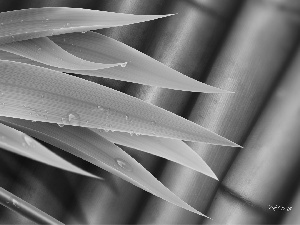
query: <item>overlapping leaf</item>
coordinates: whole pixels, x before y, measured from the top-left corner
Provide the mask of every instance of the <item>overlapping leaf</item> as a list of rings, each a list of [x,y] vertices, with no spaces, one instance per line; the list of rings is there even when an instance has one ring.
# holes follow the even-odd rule
[[[29,136],[19,131],[0,123],[0,145],[2,149],[9,151],[14,153],[52,166],[68,171],[90,177],[97,178],[97,177],[75,166],[58,156],[36,141]]]
[[[119,177],[157,196],[178,206],[203,216],[207,217],[190,206],[174,194],[162,184],[149,172],[136,161],[121,149],[109,141],[90,130],[80,127],[65,126],[61,128],[56,125],[48,123],[43,124],[39,124],[39,122],[33,123],[28,121],[12,119],[10,118],[0,117],[0,121],[25,132],[35,137],[58,147],[97,166],[98,166]]]
[[[18,41],[67,33],[80,32],[105,28],[127,25],[156,19],[165,17],[170,15],[136,15],[117,13],[93,10],[77,8],[59,7],[45,7],[43,8],[35,8],[4,12],[0,13],[0,44],[3,44]]]
[[[196,81],[119,42],[99,34],[86,31],[135,23],[164,17],[166,16],[142,16],[112,13],[81,9],[63,8],[40,8],[0,13],[0,48],[8,52],[0,51],[0,63],[0,114],[2,122],[65,150],[94,164],[124,179],[145,190],[174,204],[203,216],[206,216],[191,207],[167,189],[139,164],[112,142],[128,146],[160,156],[205,173],[211,177],[216,178],[213,173],[199,156],[179,140],[206,142],[206,143],[239,147],[236,144],[194,123],[165,110],[114,90],[64,73],[68,72],[91,76],[103,77],[180,90],[213,93],[228,93],[228,92]],[[118,132],[99,134],[97,129],[113,130]],[[112,67],[124,62],[128,62],[126,67]],[[131,136],[127,133],[147,135],[147,136]],[[25,120],[47,122],[42,125],[38,122],[34,123]],[[163,140],[163,138],[178,139],[174,140]],[[24,119],[17,121],[11,118],[17,118]],[[180,147],[186,151],[180,153]],[[98,70],[108,67],[112,68],[104,70]],[[45,38],[52,35],[51,39]]]
[[[124,66],[124,63],[106,64],[90,62],[79,58],[67,52],[57,45],[47,37],[42,37],[40,38],[36,38],[28,40],[20,41],[2,45],[0,45],[1,50],[16,54],[41,63],[54,67],[63,68],[71,70],[94,70],[103,69],[120,65]]]
[[[210,168],[201,157],[186,144],[182,141],[178,140],[172,140],[168,139],[142,135],[131,135],[127,133],[121,132],[105,132],[99,129],[90,129],[108,140],[114,143],[132,148],[158,156],[173,161],[197,171],[218,180],[216,176]]]
[[[70,61],[69,57],[57,52],[54,66],[49,56],[54,48],[59,48],[48,41],[50,40],[43,39],[39,40],[39,38],[28,41],[23,41],[6,45],[2,45],[0,49],[8,51],[24,57],[15,57],[1,53],[1,59],[11,59],[14,57],[13,61],[23,62],[34,65],[46,67],[58,71],[74,73],[91,76],[102,77],[137,83],[141,84],[150,85],[178,90],[211,93],[231,93],[231,92],[219,89],[197,81],[184,75],[177,71],[170,68],[150,57],[120,42],[100,34],[93,32],[87,32],[85,33],[76,33],[60,35],[51,37],[52,40],[66,51],[80,58],[93,62],[113,64],[118,64],[121,62],[128,62],[125,68],[119,67],[112,68],[108,70],[97,70],[85,69],[84,66],[77,63],[78,59],[73,61],[71,69],[65,65],[61,66],[61,58],[65,61]],[[41,49],[44,44],[45,48],[52,49],[47,53],[42,54]],[[36,62],[41,62],[49,66],[43,65]],[[41,61],[41,57],[42,55],[45,60]],[[76,68],[74,64],[78,65]],[[28,60],[33,59],[34,61]]]
[[[0,60],[0,115],[10,117],[54,123],[95,128],[114,130],[125,132],[183,140],[204,142],[214,144],[239,147],[236,144],[192,122],[156,106],[147,103],[141,100],[109,88],[97,84],[92,82],[55,71],[22,63]]]

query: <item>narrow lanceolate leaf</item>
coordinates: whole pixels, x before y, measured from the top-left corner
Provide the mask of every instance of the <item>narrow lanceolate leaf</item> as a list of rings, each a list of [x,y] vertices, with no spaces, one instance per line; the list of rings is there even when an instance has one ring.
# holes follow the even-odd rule
[[[37,161],[52,166],[68,171],[95,178],[97,177],[89,173],[84,171],[77,167],[71,164],[55,154],[45,147],[33,139],[29,136],[19,131],[0,123],[0,147],[3,149],[11,152]]]
[[[121,26],[162,18],[171,15],[134,15],[93,10],[78,8],[56,7],[46,7],[44,8],[35,8],[4,12],[0,13],[0,44],[10,43],[16,41],[32,39],[33,38],[49,36],[67,33],[79,32],[83,32],[105,28]]]
[[[215,93],[232,93],[197,81],[189,77],[184,75],[179,72],[132,48],[124,44],[106,36],[93,32],[89,32],[85,33],[81,33],[67,34],[51,37],[52,40],[64,49],[73,54],[79,57],[90,61],[97,62],[111,63],[124,62],[129,62],[125,68],[117,67],[102,71],[83,71],[77,72],[83,75],[102,77],[137,83],[147,85],[151,85],[171,89],[196,92]]]
[[[178,206],[202,216],[207,217],[190,206],[175,195],[161,183],[149,172],[141,165],[120,148],[109,141],[90,130],[85,128],[68,126],[60,127],[54,124],[38,122],[34,123],[23,120],[10,118],[0,117],[0,121],[18,129],[25,131],[31,135],[46,142],[62,149],[95,165],[121,178],[150,193]]]
[[[210,168],[200,156],[186,144],[182,141],[178,140],[147,136],[143,135],[131,135],[127,133],[121,132],[103,132],[103,130],[97,129],[90,129],[97,133],[101,136],[110,141],[114,143],[136,149],[145,152],[173,161],[197,171],[218,180],[216,176]]]
[[[19,55],[38,62],[54,67],[63,68],[71,70],[95,70],[107,68],[119,65],[123,65],[123,63],[109,64],[96,63],[87,61],[79,58],[71,54],[64,50],[52,41],[47,37],[43,37],[37,38],[22,41],[14,42],[8,44],[0,45],[0,49],[14,54]]]
[[[0,60],[0,115],[9,117],[63,124],[93,128],[106,129],[169,138],[190,141],[203,142],[220,145],[226,145],[238,147],[238,145],[192,122],[156,106],[147,103],[139,99],[89,81],[62,73],[43,68],[22,63]]]
[[[195,92],[214,93],[233,93],[217,88],[213,87],[197,81],[176,71],[148,56],[124,44],[106,36],[93,32],[87,32],[85,33],[79,33],[65,34],[51,37],[52,40],[63,49],[81,59],[85,59],[91,62],[108,63],[102,66],[112,67],[112,65],[120,65],[124,67],[111,68],[108,70],[87,70],[79,64],[70,68],[65,65],[60,65],[61,61],[61,53],[57,53],[55,59],[56,65],[53,65],[46,54],[43,60],[36,53],[40,50],[38,46],[34,45],[35,51],[32,47],[33,54],[24,54],[24,50],[21,52],[8,46],[21,46],[28,49],[30,45],[22,43],[41,42],[39,38],[28,41],[16,42],[6,45],[0,45],[0,49],[19,55],[7,54],[1,51],[0,59],[4,59],[36,65],[63,72],[75,73],[83,75],[108,78],[147,85],[151,85],[171,89]],[[123,62],[130,62],[126,64]],[[49,44],[48,38],[47,44]]]
[[[58,225],[62,225],[64,224],[44,212],[18,197],[6,190],[1,187],[0,188],[0,204],[20,214],[37,224],[49,224]]]

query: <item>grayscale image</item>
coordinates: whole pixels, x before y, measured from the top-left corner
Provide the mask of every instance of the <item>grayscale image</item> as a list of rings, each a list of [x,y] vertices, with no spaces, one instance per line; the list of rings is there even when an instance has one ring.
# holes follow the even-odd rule
[[[157,225],[185,224],[300,224],[300,0],[0,0],[0,225],[58,224],[85,225],[134,224]]]

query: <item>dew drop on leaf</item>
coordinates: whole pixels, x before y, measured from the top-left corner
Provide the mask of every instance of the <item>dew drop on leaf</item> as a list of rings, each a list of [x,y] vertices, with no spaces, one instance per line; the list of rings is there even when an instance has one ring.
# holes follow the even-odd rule
[[[35,145],[35,144],[34,140],[30,137],[26,135],[23,135],[23,138],[27,146],[31,146],[31,147]]]
[[[122,66],[120,67],[126,67],[127,63],[127,62],[119,64]]]
[[[116,158],[115,160],[118,166],[122,168],[122,169],[127,171],[131,171],[133,170],[130,164],[124,160],[119,158]]]
[[[80,122],[80,118],[79,114],[73,111],[69,111],[66,115],[66,116],[62,118],[63,125],[64,124],[68,124],[76,126],[79,126]]]
[[[15,207],[19,208],[19,202],[17,200],[13,199],[12,198],[12,203]]]

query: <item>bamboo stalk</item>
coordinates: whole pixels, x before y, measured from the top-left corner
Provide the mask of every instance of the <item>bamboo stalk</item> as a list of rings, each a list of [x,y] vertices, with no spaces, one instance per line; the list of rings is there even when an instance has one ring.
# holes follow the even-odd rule
[[[283,78],[252,131],[248,137],[243,149],[239,154],[225,177],[209,212],[210,216],[215,219],[214,222],[231,223],[277,223],[287,210],[290,197],[298,183],[299,178],[300,160],[300,142],[299,138],[300,126],[298,121],[300,109],[300,104],[299,99],[300,91],[299,87],[300,83],[300,45],[297,54],[288,71]],[[209,225],[212,221],[206,221]]]
[[[33,222],[39,224],[49,224],[58,225],[58,224],[62,225],[63,223],[50,216],[37,208],[28,203],[20,198],[19,198],[6,190],[0,187],[0,204],[24,216],[29,219]]]
[[[249,0],[242,8],[224,44],[213,65],[206,81],[207,84],[236,92],[230,95],[210,94],[200,94],[195,101],[194,107],[190,113],[189,119],[241,145],[252,127],[274,85],[284,69],[289,58],[292,54],[299,37],[295,24],[287,22],[284,16],[279,13],[275,7],[270,7],[262,2]],[[206,213],[218,187],[218,182],[199,174],[169,162],[161,175],[160,180],[178,196],[201,212]],[[174,223],[185,224],[201,223],[203,219],[193,214],[177,208],[153,197],[148,203],[138,223],[157,224],[170,224]],[[196,143],[188,143],[211,167],[221,182],[237,153],[240,149]]]
[[[281,224],[295,224],[295,225],[300,223],[300,213],[299,215],[300,207],[300,185],[298,185],[298,189],[291,203],[288,207],[288,212],[286,212],[285,216],[283,220],[282,222],[281,220]],[[299,176],[300,174],[298,174],[298,178]]]

